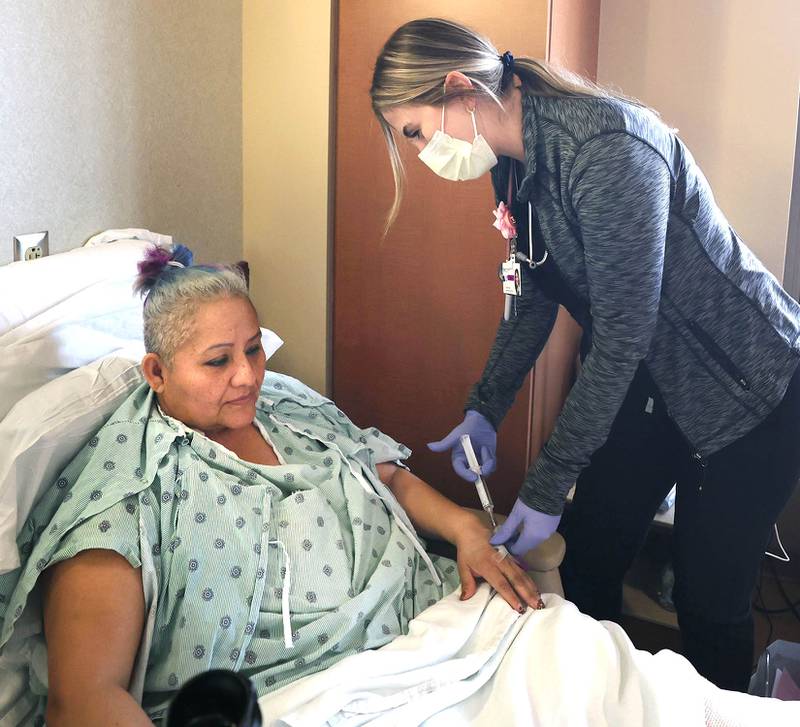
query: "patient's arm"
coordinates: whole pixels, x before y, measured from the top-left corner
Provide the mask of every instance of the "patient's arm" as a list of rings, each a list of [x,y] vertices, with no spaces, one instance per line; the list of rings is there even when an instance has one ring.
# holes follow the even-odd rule
[[[524,609],[524,603],[536,608],[540,597],[534,582],[511,556],[501,560],[497,552],[489,543],[491,532],[475,514],[457,505],[410,472],[393,464],[377,464],[377,470],[381,480],[389,487],[416,527],[421,531],[453,543],[457,549],[458,567],[462,585],[462,600],[470,598],[477,591],[476,579],[482,578],[495,588],[511,606],[517,610]]]
[[[489,535],[491,534],[480,522],[475,514],[457,505],[409,471],[390,462],[376,466],[381,481],[389,487],[416,527],[422,534],[432,536],[456,544],[456,537],[466,529],[478,527]]]
[[[127,726],[152,725],[145,713],[127,691],[143,628],[145,608],[140,568],[135,570],[122,556],[113,551],[92,549],[51,567],[44,574],[44,622],[48,653],[48,674],[49,684],[46,721],[49,727],[109,725]]]

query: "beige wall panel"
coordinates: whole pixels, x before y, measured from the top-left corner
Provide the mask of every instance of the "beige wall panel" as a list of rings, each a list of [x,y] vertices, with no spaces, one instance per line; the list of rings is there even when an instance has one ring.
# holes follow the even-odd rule
[[[612,85],[656,108],[668,124],[679,128],[681,138],[687,143],[710,182],[720,206],[737,231],[773,274],[781,279],[784,265],[800,74],[800,4],[795,0],[703,0],[602,0],[598,78],[601,83]]]
[[[144,227],[174,236],[194,248],[200,260],[238,259],[241,255],[241,3],[236,0],[29,0],[0,2],[0,170],[0,264],[11,261],[13,234],[49,230],[52,251],[59,252],[79,245],[91,234],[110,227]]]
[[[263,323],[284,337],[286,345],[270,362],[270,367],[297,377],[320,391],[327,391],[329,147],[331,0],[278,1],[246,0],[243,4],[243,151],[244,198],[243,211],[244,253],[251,265],[251,291]]]

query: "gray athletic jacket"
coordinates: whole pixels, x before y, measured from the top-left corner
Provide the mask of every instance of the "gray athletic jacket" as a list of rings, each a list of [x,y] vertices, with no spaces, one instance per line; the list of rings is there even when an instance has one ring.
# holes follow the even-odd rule
[[[644,361],[666,404],[668,412],[698,456],[707,457],[751,430],[779,404],[800,357],[800,308],[740,240],[716,204],[709,185],[686,147],[652,112],[621,101],[594,98],[548,98],[523,95],[523,133],[526,163],[518,198],[531,201],[544,242],[566,285],[591,310],[592,344],[553,433],[529,471],[519,496],[526,504],[549,514],[561,513],[567,491],[607,437],[639,363]],[[558,304],[532,283],[534,279],[524,264],[523,290],[516,317],[501,323],[483,375],[472,391],[465,407],[483,413],[497,428],[544,345],[554,323]],[[492,172],[498,198],[506,195],[508,160]],[[526,230],[518,235],[526,247]]]

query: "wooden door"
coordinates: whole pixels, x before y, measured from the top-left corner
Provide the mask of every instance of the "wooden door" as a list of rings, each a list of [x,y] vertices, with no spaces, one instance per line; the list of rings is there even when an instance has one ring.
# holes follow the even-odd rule
[[[335,205],[333,257],[332,395],[358,424],[377,426],[414,450],[410,464],[415,472],[454,500],[470,506],[479,505],[473,488],[453,474],[448,455],[433,455],[424,444],[440,438],[461,420],[466,394],[481,372],[503,310],[496,270],[505,252],[502,237],[492,228],[494,200],[488,176],[475,182],[451,183],[437,177],[418,161],[410,145],[402,151],[409,181],[402,211],[389,236],[381,242],[382,226],[394,192],[386,147],[371,111],[368,93],[375,59],[384,42],[399,25],[414,18],[437,16],[454,18],[490,36],[501,53],[509,48],[515,55],[547,56],[548,0],[505,0],[501,4],[477,0],[341,0],[338,11],[335,128]],[[529,376],[499,432],[499,469],[489,482],[498,510],[509,512],[528,466],[533,376]]]

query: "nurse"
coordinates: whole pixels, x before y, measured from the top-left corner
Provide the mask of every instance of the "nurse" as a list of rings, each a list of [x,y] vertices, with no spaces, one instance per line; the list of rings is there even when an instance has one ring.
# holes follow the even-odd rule
[[[549,537],[559,525],[568,490],[578,484],[565,531],[567,550],[563,573],[567,596],[588,614],[601,619],[620,618],[622,580],[644,538],[657,506],[677,482],[674,536],[675,601],[686,654],[700,673],[723,688],[746,690],[753,659],[752,593],[772,528],[800,476],[800,308],[742,242],[715,203],[710,187],[686,146],[650,109],[539,61],[498,52],[488,39],[454,22],[424,18],[396,29],[377,57],[371,91],[372,106],[385,136],[397,190],[388,220],[390,226],[401,204],[403,170],[397,144],[404,136],[434,173],[453,181],[474,179],[490,172],[498,205],[494,223],[507,243],[501,283],[507,305],[484,371],[467,399],[464,420],[431,449],[451,452],[454,469],[471,481],[459,437],[470,434],[485,475],[495,468],[496,431],[552,330],[559,303],[583,326],[582,367],[549,441],[527,473],[509,518],[492,539],[519,554]]]

